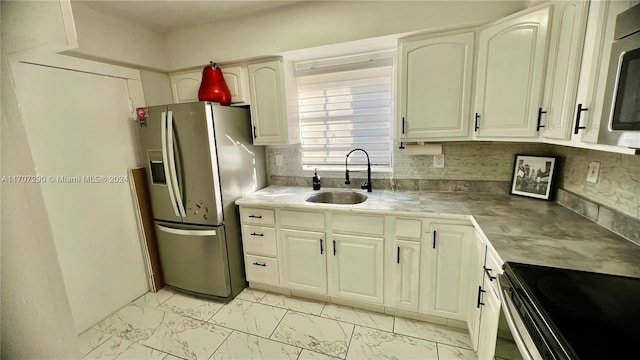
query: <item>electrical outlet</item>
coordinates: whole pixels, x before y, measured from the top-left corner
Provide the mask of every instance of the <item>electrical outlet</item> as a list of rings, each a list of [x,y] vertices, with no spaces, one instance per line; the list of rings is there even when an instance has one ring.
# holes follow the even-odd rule
[[[436,168],[444,168],[444,154],[437,154],[439,155],[434,155],[433,162],[433,167]]]
[[[283,162],[284,162],[282,153],[275,156],[276,164],[276,166],[283,166]]]
[[[598,162],[591,162],[589,165],[586,181],[592,183],[597,183],[598,181],[600,169],[600,165],[602,165]]]

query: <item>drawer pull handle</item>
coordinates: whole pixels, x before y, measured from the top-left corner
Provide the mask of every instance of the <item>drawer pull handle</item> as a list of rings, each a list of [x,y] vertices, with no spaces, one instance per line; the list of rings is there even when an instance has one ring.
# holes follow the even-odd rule
[[[320,252],[322,256],[324,250],[323,247],[323,239],[320,239]]]
[[[484,270],[490,281],[493,281],[497,278],[494,276],[492,276],[491,271],[492,273],[492,269],[488,268],[485,266],[483,266]]]
[[[251,232],[251,236],[259,236],[261,237],[265,235],[262,233],[257,233],[253,232],[252,234]]]
[[[480,128],[479,123],[480,115],[479,113],[475,113],[474,131],[474,132],[478,132],[479,128]]]
[[[333,240],[333,255],[336,256],[336,242],[337,241]]]
[[[252,218],[260,219],[263,217],[260,215],[250,215],[247,217]]]
[[[481,305],[485,305],[483,304],[485,303],[481,302],[482,293],[486,292],[481,288],[483,287],[479,286],[478,291],[477,304],[477,308],[480,308]]]
[[[433,244],[432,246],[434,250],[436,247],[436,237],[437,233],[435,229],[433,232]]]
[[[587,108],[583,108],[583,104],[578,104],[577,112],[576,115],[576,119],[574,129],[574,134],[578,134],[580,129],[586,129],[586,126],[580,126],[580,124],[581,116],[582,112],[590,110]]]
[[[397,250],[397,264],[400,264],[400,248],[398,245]]]
[[[541,125],[541,120],[542,114],[546,114],[548,112],[543,110],[542,108],[539,108],[538,113],[537,126],[536,131],[540,132],[540,129],[545,127],[545,125]]]
[[[262,266],[262,267],[266,267],[266,264],[264,263],[254,262],[253,265]]]

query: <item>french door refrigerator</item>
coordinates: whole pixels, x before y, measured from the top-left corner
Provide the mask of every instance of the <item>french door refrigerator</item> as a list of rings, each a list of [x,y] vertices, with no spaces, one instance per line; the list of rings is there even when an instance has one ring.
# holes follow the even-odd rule
[[[264,147],[253,146],[249,110],[241,108],[229,107],[206,102],[197,102],[148,107],[147,118],[139,121],[139,134],[141,146],[146,162],[150,197],[162,272],[165,283],[171,287],[190,293],[224,299],[231,299],[246,286],[239,219],[235,200],[266,185]]]

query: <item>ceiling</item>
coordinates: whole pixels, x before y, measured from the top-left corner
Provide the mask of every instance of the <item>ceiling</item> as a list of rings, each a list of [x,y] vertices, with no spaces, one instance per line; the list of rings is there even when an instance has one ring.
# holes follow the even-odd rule
[[[96,11],[131,20],[150,29],[161,33],[165,33],[204,24],[288,5],[305,0],[205,0],[194,1],[188,0],[100,0],[72,0],[72,3],[79,3]]]

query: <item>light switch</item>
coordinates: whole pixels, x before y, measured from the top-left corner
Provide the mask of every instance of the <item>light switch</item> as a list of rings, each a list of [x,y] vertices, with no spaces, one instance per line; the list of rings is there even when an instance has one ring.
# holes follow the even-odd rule
[[[602,165],[598,162],[591,162],[589,165],[586,181],[592,183],[597,183],[598,181],[600,169],[600,165]]]

